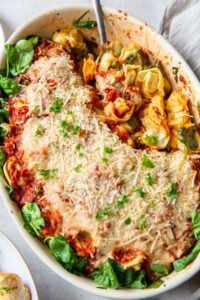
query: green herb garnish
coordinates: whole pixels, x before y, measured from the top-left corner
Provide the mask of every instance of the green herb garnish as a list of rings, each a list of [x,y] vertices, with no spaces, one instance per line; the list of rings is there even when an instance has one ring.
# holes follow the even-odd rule
[[[153,163],[147,156],[148,155],[143,155],[141,158],[141,162],[142,166],[146,167],[147,168],[154,168],[155,167]]]
[[[113,152],[112,148],[105,146],[103,150],[105,154],[111,154]]]
[[[52,170],[48,169],[43,169],[39,171],[39,173],[42,177],[43,176],[44,179],[56,179],[57,177],[57,173],[58,169],[50,169]]]
[[[176,199],[178,195],[178,193],[175,185],[171,180],[169,183],[169,190],[167,195],[172,199]]]
[[[80,124],[74,123],[73,122],[71,129],[70,133],[71,131],[71,135],[76,135],[80,132],[81,128],[79,125]]]
[[[66,120],[61,120],[60,123],[60,134],[64,137],[68,136],[68,132],[69,126]]]
[[[128,217],[124,222],[124,224],[128,225],[131,224],[132,221],[130,217]]]
[[[152,186],[155,182],[155,180],[151,177],[150,173],[148,173],[144,175],[144,178],[148,185]]]
[[[55,258],[64,268],[70,272],[76,274],[82,274],[88,264],[88,260],[84,258],[77,255],[73,249],[64,237],[60,235],[55,235],[57,236],[51,237],[48,240],[48,244],[51,252]]]
[[[2,77],[0,74],[0,88],[2,88],[2,90],[6,93],[4,94],[11,96],[9,95],[13,95],[19,91],[21,87],[17,82],[16,80],[5,77]]]
[[[35,132],[35,136],[42,136],[43,134],[43,128],[41,124],[38,124],[37,128]]]
[[[102,162],[104,163],[108,163],[108,161],[109,161],[107,157],[102,157]]]
[[[144,140],[148,143],[147,144],[154,146],[156,146],[158,143],[158,137],[153,135],[145,135],[145,136]]]
[[[62,98],[56,97],[53,99],[53,102],[51,106],[50,107],[50,111],[55,113],[59,113],[62,109],[64,104],[64,100]]]
[[[165,265],[161,264],[151,264],[151,270],[155,272],[166,276],[167,275],[169,274],[169,270],[168,269]]]
[[[80,172],[82,168],[82,164],[78,164],[74,169],[75,172],[79,173]]]
[[[143,189],[139,187],[137,187],[133,189],[133,192],[137,193],[138,195],[139,196],[143,198],[147,193],[143,191]]]
[[[22,208],[22,215],[24,222],[24,226],[27,230],[30,233],[35,236],[40,236],[39,230],[45,225],[44,219],[41,214],[41,212],[39,206],[35,203],[26,203]]]
[[[128,196],[124,194],[120,196],[117,201],[117,207],[119,208],[123,208],[124,204],[128,201]]]
[[[97,211],[96,218],[97,221],[101,220],[103,216],[112,216],[113,215],[113,211],[107,208],[104,208],[98,212]]]
[[[194,151],[198,149],[198,142],[195,133],[196,133],[196,129],[195,127],[191,127],[187,128],[183,127],[179,129],[178,130],[178,135],[179,139],[189,150],[193,150]]]
[[[195,211],[193,212],[192,213],[192,223],[194,234],[194,235],[197,240],[200,239],[200,212],[196,211]]]
[[[176,272],[180,272],[181,271],[189,264],[195,259],[200,252],[200,242],[199,240],[192,250],[188,255],[181,258],[173,262],[174,269]]]
[[[138,228],[143,229],[145,229],[147,226],[146,219],[144,215],[142,215],[140,219],[138,224]]]
[[[75,148],[77,149],[75,150],[80,150],[82,146],[80,143],[78,144],[77,144]]]
[[[3,167],[5,163],[6,159],[6,156],[2,148],[0,148],[0,174],[3,178],[4,174],[3,171]]]

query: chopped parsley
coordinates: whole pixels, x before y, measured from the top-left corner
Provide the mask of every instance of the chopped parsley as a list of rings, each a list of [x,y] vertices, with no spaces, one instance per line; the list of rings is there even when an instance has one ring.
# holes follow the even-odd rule
[[[156,146],[158,143],[158,137],[153,135],[146,135],[144,139],[147,143],[148,144],[154,146]]]
[[[82,164],[78,164],[74,169],[75,172],[79,173],[80,172],[82,168]]]
[[[138,224],[138,228],[143,229],[145,229],[147,227],[146,220],[144,215],[142,215],[140,219]]]
[[[34,109],[34,112],[37,114],[41,113],[40,112],[40,106],[38,105],[36,105]]]
[[[107,208],[105,208],[103,209],[98,212],[97,212],[96,216],[96,220],[98,221],[102,219],[103,216],[109,216],[113,215],[113,211],[112,211]]]
[[[143,155],[141,158],[141,162],[142,166],[146,167],[147,168],[154,168],[155,167],[153,163],[147,156],[148,155]]]
[[[105,146],[103,150],[105,154],[111,154],[113,152],[112,148]]]
[[[43,128],[41,124],[38,124],[37,128],[35,132],[35,136],[42,136],[43,134]]]
[[[76,146],[76,150],[80,150],[82,146],[79,142]]]
[[[117,207],[119,208],[123,208],[124,204],[128,201],[128,196],[124,194],[120,196],[117,201]]]
[[[72,115],[74,113],[71,111],[67,111],[67,115]]]
[[[68,126],[69,126],[66,120],[61,120],[60,123],[60,134],[64,137],[68,136]]]
[[[79,152],[79,157],[83,157],[84,155],[85,154],[81,152],[80,154]]]
[[[102,157],[102,162],[107,163],[108,163],[108,158],[104,157]]]
[[[76,135],[80,132],[81,128],[79,125],[80,124],[77,124],[76,122],[72,124],[71,131],[71,135]]]
[[[175,185],[171,180],[169,183],[169,190],[167,195],[172,199],[176,199],[178,195],[178,193]]]
[[[153,186],[151,185],[155,184],[155,181],[150,174],[151,173],[148,173],[144,175],[144,178],[148,185]]]
[[[43,192],[41,188],[37,186],[35,186],[35,190],[36,194],[41,194]]]
[[[58,169],[50,169],[52,170],[48,169],[43,169],[39,171],[39,173],[42,177],[43,176],[44,179],[53,179],[57,178],[57,173]]]
[[[133,189],[133,192],[137,193],[139,196],[143,198],[146,194],[146,192],[144,192],[142,188],[138,187],[137,187]]]
[[[124,222],[124,224],[129,225],[132,221],[130,217],[128,217]]]
[[[50,108],[50,111],[55,113],[59,113],[62,109],[64,104],[64,100],[62,98],[56,97],[53,99],[53,102]]]

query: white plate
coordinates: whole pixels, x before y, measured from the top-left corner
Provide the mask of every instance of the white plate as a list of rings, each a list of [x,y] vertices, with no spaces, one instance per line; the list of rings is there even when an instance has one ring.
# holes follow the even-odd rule
[[[27,266],[22,257],[14,245],[4,234],[0,232],[0,272],[3,272],[14,273],[20,276],[23,281],[24,284],[30,289],[31,293],[31,300],[39,300],[36,288],[33,279],[29,270]]]
[[[3,29],[1,23],[0,25],[0,49],[2,49],[4,44],[5,44],[5,37]]]

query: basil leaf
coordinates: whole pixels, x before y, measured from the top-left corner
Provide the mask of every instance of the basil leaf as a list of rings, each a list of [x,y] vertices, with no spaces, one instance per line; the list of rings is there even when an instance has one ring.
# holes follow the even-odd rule
[[[20,86],[17,82],[16,80],[5,77],[0,76],[0,86],[3,90],[6,95],[12,95],[16,93],[20,90],[21,87]]]
[[[181,258],[173,262],[174,269],[176,272],[180,272],[181,271],[196,258],[200,251],[200,240],[194,247],[190,253],[189,255],[188,253],[188,255]]]
[[[74,27],[79,28],[92,28],[97,26],[97,22],[94,20],[89,20],[87,21],[82,21],[74,23]]]
[[[196,129],[195,127],[191,127],[187,128],[183,127],[178,130],[178,136],[180,141],[189,149],[194,151],[198,149],[198,142],[195,135],[196,131]]]
[[[35,203],[26,203],[22,208],[22,216],[24,220],[24,226],[27,230],[30,233],[35,236],[39,237],[40,235],[39,230],[40,232],[41,226],[42,228],[45,224],[44,219],[41,214],[41,212],[39,206]]]
[[[116,289],[120,287],[121,285],[118,280],[117,276],[113,268],[112,264],[112,260],[109,259],[108,261],[100,266],[100,269],[92,273],[91,275],[95,282],[99,287]]]
[[[158,280],[157,280],[148,285],[148,288],[159,288],[164,282],[164,281],[160,279]]]
[[[64,237],[60,235],[57,235],[49,239],[49,247],[51,252],[57,261],[62,264],[64,268],[73,273],[78,274],[83,272],[88,263],[86,259],[78,256],[79,255],[76,255],[73,249]]]
[[[146,274],[144,270],[141,270],[137,272],[136,275],[136,276],[133,282],[130,286],[130,288],[142,289],[147,287],[146,276]]]
[[[163,275],[167,275],[169,274],[169,270],[168,269],[165,265],[161,264],[151,264],[151,270],[155,272]]]
[[[5,163],[6,159],[6,156],[3,150],[3,149],[0,148],[0,174],[3,178],[4,174],[3,171],[3,167]]]
[[[10,71],[13,76],[15,76],[26,71],[31,63],[33,58],[34,52],[33,43],[32,45],[33,40],[27,40],[23,39],[18,41],[15,45],[7,44],[4,47],[8,61],[10,65]]]
[[[197,240],[200,239],[200,212],[196,211],[195,211],[193,212],[192,213],[192,223],[193,227],[194,235]]]

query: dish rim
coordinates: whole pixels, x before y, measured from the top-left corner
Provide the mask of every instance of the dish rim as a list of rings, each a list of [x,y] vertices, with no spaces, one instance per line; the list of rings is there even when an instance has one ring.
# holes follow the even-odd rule
[[[2,180],[0,180],[0,191],[3,201],[19,231],[23,238],[42,261],[53,271],[58,275],[72,284],[96,295],[116,299],[130,299],[147,298],[161,294],[178,286],[188,280],[200,270],[200,253],[198,256],[188,267],[179,273],[170,273],[170,275],[166,277],[163,285],[155,289],[121,289],[117,290],[107,289],[100,289],[89,279],[83,278],[70,273],[61,266],[59,264],[46,250],[44,245],[33,237],[24,229],[18,206],[11,200],[6,191]],[[77,5],[64,5],[49,9],[34,16],[15,30],[6,42],[7,43],[15,43],[24,30],[34,22],[41,20],[49,15],[53,15],[64,10],[80,9],[83,10],[92,10],[91,5]],[[177,51],[163,36],[150,26],[146,26],[155,34],[155,39],[162,45],[162,49],[168,49],[169,53],[173,53],[180,62],[194,85],[195,89],[200,93],[200,84],[196,76],[190,67],[181,55]],[[140,18],[127,14],[132,23],[136,22],[142,25],[146,25]],[[109,7],[103,6],[103,11],[113,14],[119,14],[119,10]],[[0,49],[0,65],[3,63],[4,59],[3,49]]]

